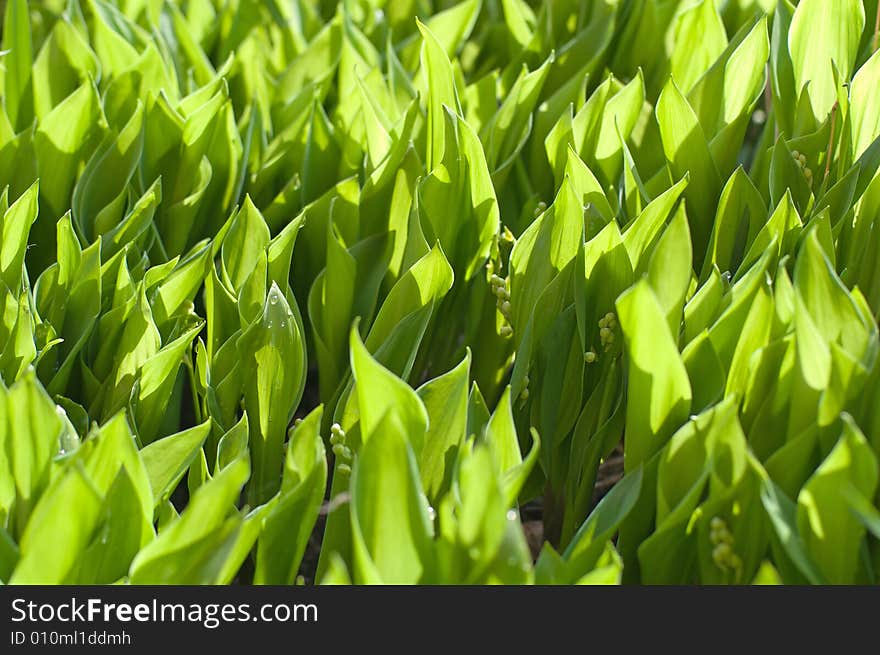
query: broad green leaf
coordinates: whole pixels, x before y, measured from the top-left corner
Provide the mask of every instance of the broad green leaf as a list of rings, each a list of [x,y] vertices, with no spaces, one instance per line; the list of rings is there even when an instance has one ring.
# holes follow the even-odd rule
[[[648,265],[647,278],[656,297],[665,313],[671,334],[676,338],[681,320],[685,300],[692,276],[692,258],[690,236],[685,207],[681,204],[655,247]]]
[[[61,584],[76,565],[79,557],[88,544],[101,511],[102,499],[81,468],[72,465],[65,474],[58,477],[41,498],[19,542],[20,558],[9,580],[10,584]]]
[[[425,434],[430,420],[424,403],[417,393],[406,383],[376,361],[362,342],[355,322],[350,333],[350,349],[351,365],[358,405],[361,441],[363,445],[367,442],[385,419],[386,414],[393,416],[403,430],[414,453],[421,453],[424,446]]]
[[[8,52],[4,60],[5,71],[4,78],[4,93],[3,104],[10,123],[14,129],[23,129],[33,118],[32,44],[32,37],[28,4],[27,0],[10,0],[5,7],[4,28],[1,49]]]
[[[94,84],[90,82],[82,85],[39,121],[34,140],[34,146],[40,177],[41,193],[54,217],[58,217],[64,214],[71,202],[71,194],[82,164],[87,160],[100,137],[104,120],[99,96]]]
[[[851,121],[853,157],[857,158],[861,156],[876,139],[880,134],[880,102],[876,93],[872,93],[872,89],[876,89],[880,82],[880,56],[875,52],[869,60],[858,70],[853,78],[850,88],[850,111]]]
[[[130,119],[118,134],[114,129],[107,133],[100,145],[88,161],[73,190],[72,205],[74,219],[82,234],[90,241],[115,227],[122,217],[123,204],[125,199],[125,188],[134,173],[142,152],[144,143],[143,122],[144,113],[142,103],[138,104]]]
[[[721,188],[721,181],[704,132],[687,100],[682,94],[674,79],[670,78],[657,101],[656,114],[662,138],[663,149],[673,177],[680,178],[687,172],[691,177],[685,193],[690,209],[689,214],[694,250],[697,259],[701,258],[706,249],[711,231],[710,221],[714,214],[715,203]]]
[[[469,350],[462,362],[450,371],[424,383],[416,392],[424,405],[428,418],[428,426],[421,451],[416,453],[423,487],[429,500],[435,503],[449,490],[460,444],[467,438],[468,402],[468,389],[470,366]]]
[[[397,282],[389,292],[380,308],[365,340],[365,345],[369,351],[374,352],[392,335],[396,327],[406,318],[425,308],[433,308],[453,285],[453,271],[438,242],[431,250],[417,261]]]
[[[806,86],[813,114],[817,122],[823,121],[836,101],[837,94],[832,65],[848,78],[855,62],[858,46],[865,23],[865,12],[863,3],[858,0],[843,0],[831,3],[820,0],[802,0],[795,10],[788,35],[788,41],[797,93]]]
[[[31,227],[37,218],[38,208],[39,183],[35,182],[31,187],[8,208],[0,221],[0,234],[2,238],[0,245],[0,280],[16,295],[21,289],[24,263],[28,242],[28,238]]]
[[[359,584],[412,584],[418,582],[431,571],[432,530],[430,525],[427,500],[422,491],[416,461],[406,429],[394,413],[388,412],[383,415],[371,436],[360,451],[352,473],[351,490],[351,520],[354,551],[354,583]]]
[[[627,471],[632,471],[659,451],[675,429],[683,423],[689,413],[692,396],[690,381],[661,307],[646,281],[641,281],[617,299],[617,309],[627,346],[629,375],[627,393],[628,403],[626,417],[625,465]]]
[[[327,465],[323,443],[320,433],[322,411],[320,407],[311,413],[297,426],[291,430],[285,460],[285,467],[280,495],[268,514],[258,540],[254,584],[293,584],[324,495],[327,475]]]
[[[842,491],[850,483],[863,497],[872,498],[877,488],[878,480],[878,464],[875,456],[861,432],[847,416],[844,421],[843,431],[835,447],[804,486],[798,497],[797,525],[808,551],[829,582],[835,584],[851,584],[857,581],[860,545],[865,533],[865,527],[849,510],[848,503]]]
[[[168,499],[200,450],[210,430],[210,423],[206,422],[195,427],[155,441],[145,447],[140,454],[149,477],[154,505],[157,509],[162,502]]]
[[[679,14],[674,27],[675,48],[672,53],[670,61],[671,73],[682,92],[687,94],[699,78],[723,52],[727,44],[727,38],[724,25],[713,0],[703,0]]]
[[[426,162],[429,172],[442,162],[445,149],[446,114],[444,105],[461,115],[461,109],[451,64],[438,39],[426,25],[418,20],[417,25],[423,39],[422,53],[421,57],[427,83],[427,141]]]
[[[294,313],[277,284],[273,282],[264,302],[262,313],[239,339],[237,349],[241,360],[244,395],[244,407],[249,417],[250,445],[253,461],[253,477],[248,493],[256,504],[262,504],[278,490],[283,463],[283,445],[288,423],[302,396],[307,372],[305,340],[300,327],[294,319]]]
[[[192,584],[211,584],[216,581],[233,546],[241,521],[233,507],[249,474],[249,468],[246,460],[239,459],[236,463],[223,470],[209,482],[198,489],[178,519],[166,527],[159,537],[139,552],[131,566],[129,578],[132,584],[167,584],[180,581]],[[228,518],[232,511],[234,517]]]

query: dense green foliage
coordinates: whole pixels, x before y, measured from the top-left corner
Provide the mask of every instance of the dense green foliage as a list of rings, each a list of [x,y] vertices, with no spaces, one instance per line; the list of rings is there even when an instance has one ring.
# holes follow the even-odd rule
[[[295,583],[301,571],[323,583],[875,583],[880,577],[880,336],[880,67],[875,0],[465,0],[6,0],[2,28],[0,142],[0,581],[12,583]],[[518,506],[539,499],[544,545],[537,559],[529,550]],[[594,491],[601,464],[622,446],[624,475],[600,501]],[[301,568],[320,542],[320,560]]]

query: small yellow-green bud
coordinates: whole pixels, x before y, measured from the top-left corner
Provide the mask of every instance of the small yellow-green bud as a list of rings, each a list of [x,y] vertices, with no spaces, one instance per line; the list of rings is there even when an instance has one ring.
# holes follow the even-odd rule
[[[584,354],[584,359],[585,363],[590,364],[596,361],[598,357],[596,353],[592,349]]]
[[[529,392],[528,388],[524,388],[520,394],[520,399],[521,397],[522,401],[527,401],[529,397]]]
[[[509,300],[504,300],[501,304],[500,309],[501,313],[506,316],[509,316],[511,309],[511,304]]]
[[[505,325],[501,327],[499,332],[501,336],[506,338],[512,336],[513,332],[513,330],[509,325]]]
[[[351,467],[347,464],[342,463],[337,466],[337,470],[342,474],[350,475],[351,473]]]
[[[731,547],[727,542],[722,542],[713,548],[713,559],[717,563],[727,563],[729,557],[732,553]]]
[[[504,279],[497,275],[498,274],[493,274],[490,279],[491,283],[496,286],[502,286],[505,284]]]

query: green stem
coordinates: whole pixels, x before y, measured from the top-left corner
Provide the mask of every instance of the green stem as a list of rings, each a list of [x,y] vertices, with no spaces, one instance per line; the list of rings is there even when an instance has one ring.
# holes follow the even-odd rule
[[[830,133],[830,136],[827,150],[823,183],[828,177],[830,171],[831,161],[833,153],[838,105],[836,101],[832,109]]]

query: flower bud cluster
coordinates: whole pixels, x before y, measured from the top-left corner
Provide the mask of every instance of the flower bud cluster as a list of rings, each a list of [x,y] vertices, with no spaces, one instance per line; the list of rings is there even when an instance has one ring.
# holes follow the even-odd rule
[[[493,294],[496,298],[496,304],[499,311],[505,319],[505,324],[501,327],[500,332],[501,336],[506,338],[512,336],[513,330],[510,324],[511,307],[509,285],[509,277],[503,278],[496,274],[492,274],[490,278],[490,282]]]
[[[811,185],[813,180],[813,172],[807,165],[807,159],[805,155],[796,150],[792,151],[792,156],[798,166],[802,171],[809,185]]]
[[[713,561],[717,566],[723,570],[730,570],[737,571],[741,570],[742,562],[740,558],[733,550],[734,540],[733,536],[730,532],[724,520],[719,517],[713,517],[710,523],[710,540],[714,547],[712,554]]]
[[[331,427],[331,435],[329,440],[334,454],[336,456],[337,468],[341,473],[350,474],[351,470],[351,463],[353,458],[353,454],[351,450],[346,444],[346,436],[344,431],[338,423],[334,423]]]
[[[618,325],[616,316],[613,312],[609,312],[598,322],[600,339],[601,345],[606,352],[612,348],[616,338],[615,332]]]

